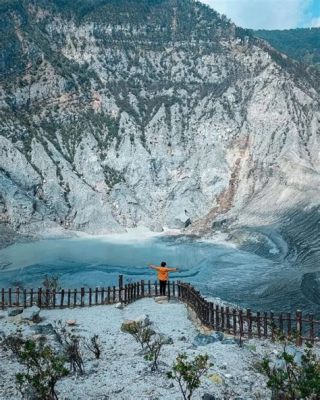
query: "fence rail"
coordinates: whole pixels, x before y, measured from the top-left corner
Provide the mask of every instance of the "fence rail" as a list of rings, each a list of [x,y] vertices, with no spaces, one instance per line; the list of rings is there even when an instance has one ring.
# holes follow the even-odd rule
[[[301,345],[305,341],[320,342],[320,320],[316,320],[313,314],[308,314],[306,318],[299,309],[295,314],[289,313],[283,313],[276,315],[272,312],[253,312],[249,309],[245,310],[226,306],[207,301],[194,287],[187,283],[171,281],[167,286],[167,296],[184,302],[195,312],[201,323],[211,329],[224,332],[239,338],[274,338],[276,333],[280,333],[286,337],[295,339],[297,345]],[[32,289],[11,288],[1,289],[0,308],[4,309],[14,307],[26,308],[36,305],[41,308],[66,308],[91,306],[108,304],[121,303],[129,304],[141,298],[158,296],[159,292],[158,282],[140,280],[139,282],[124,284],[122,274],[117,286],[103,288],[99,287],[94,288],[66,289],[52,290],[40,288],[36,290]]]

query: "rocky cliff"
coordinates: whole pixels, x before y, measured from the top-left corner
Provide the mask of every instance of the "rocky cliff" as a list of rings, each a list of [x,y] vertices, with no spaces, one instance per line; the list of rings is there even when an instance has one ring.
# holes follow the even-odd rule
[[[106,0],[88,1],[1,0],[0,47],[0,219],[2,224],[21,232],[36,232],[45,228],[61,227],[95,233],[118,231],[141,224],[160,231],[163,227],[186,228],[191,232],[204,233],[227,225],[235,227],[266,226],[286,220],[291,213],[314,213],[320,202],[320,136],[319,75],[284,56],[247,31],[240,29],[203,4],[190,0]]]

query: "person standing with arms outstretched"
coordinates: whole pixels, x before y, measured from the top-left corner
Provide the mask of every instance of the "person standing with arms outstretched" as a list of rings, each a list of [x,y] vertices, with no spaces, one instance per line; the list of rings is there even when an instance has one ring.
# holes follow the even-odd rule
[[[178,271],[178,269],[176,268],[170,268],[166,266],[166,262],[162,261],[160,266],[158,266],[150,264],[148,267],[157,271],[157,276],[159,281],[160,287],[160,296],[165,296],[166,294],[166,288],[167,282],[169,278],[169,272],[174,271]]]

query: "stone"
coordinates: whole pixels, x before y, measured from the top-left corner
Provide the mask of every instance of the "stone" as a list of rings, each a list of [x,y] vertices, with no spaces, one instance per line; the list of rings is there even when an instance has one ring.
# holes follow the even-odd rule
[[[77,320],[75,319],[68,319],[70,320],[66,320],[66,324],[69,326],[75,326],[77,324]]]
[[[168,345],[173,344],[173,340],[170,336],[166,335],[163,335],[162,333],[161,337],[165,345],[166,344]]]
[[[52,335],[50,336],[56,335],[56,331],[54,329],[52,324],[47,324],[43,325],[36,325],[30,328],[35,331],[36,335],[37,334],[48,336]]]
[[[193,345],[196,346],[205,346],[212,343],[218,342],[219,340],[218,336],[214,335],[209,335],[199,334],[194,338],[193,343]]]
[[[124,304],[120,302],[119,302],[117,303],[116,303],[114,307],[121,310],[124,309]]]
[[[225,339],[220,342],[223,344],[229,345],[232,344],[238,344],[237,340],[235,339]]]
[[[23,309],[19,308],[12,308],[14,309],[10,309],[8,310],[8,314],[6,314],[10,317],[13,317],[23,313]]]
[[[215,384],[219,384],[220,385],[224,383],[223,379],[219,374],[215,373],[211,375],[208,378],[209,380]]]
[[[135,322],[140,323],[145,326],[150,324],[151,322],[149,317],[148,314],[143,314],[134,319]]]
[[[167,296],[157,296],[159,297],[155,297],[155,302],[159,304],[165,304],[169,302],[169,300]]]
[[[40,308],[34,305],[34,306],[24,309],[22,315],[22,319],[34,322],[39,322],[40,318]]]
[[[211,335],[218,341],[222,341],[224,338],[224,334],[221,332],[215,332]]]
[[[202,397],[202,400],[216,400],[216,397],[213,395],[208,393],[204,393]]]
[[[255,353],[256,351],[256,345],[250,344],[246,344],[245,343],[244,348],[250,351]]]

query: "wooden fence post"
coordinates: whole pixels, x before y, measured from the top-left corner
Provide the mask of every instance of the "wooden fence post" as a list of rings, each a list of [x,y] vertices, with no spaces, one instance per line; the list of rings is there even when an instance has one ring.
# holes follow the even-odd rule
[[[3,287],[1,290],[1,296],[2,310],[4,310],[5,306],[5,292]]]
[[[82,287],[80,290],[80,304],[82,308],[84,305],[85,289]]]
[[[132,290],[131,283],[129,283],[128,286],[128,303],[131,303],[132,297]]]
[[[16,289],[16,304],[19,308],[20,304],[20,290],[18,286]]]
[[[214,304],[215,303],[211,302],[209,304],[209,323],[210,327],[214,328]]]
[[[137,298],[137,286],[135,281],[133,285],[134,291],[134,300],[138,299]]]
[[[283,329],[283,315],[284,314],[280,313],[279,318],[279,328],[281,335],[284,334]]]
[[[98,299],[99,289],[97,286],[95,289],[95,305],[98,305]]]
[[[168,299],[170,299],[171,295],[171,286],[170,281],[167,282],[168,286]]]
[[[105,298],[105,290],[104,285],[101,289],[101,304],[104,304]]]
[[[144,297],[145,297],[145,284],[144,280],[141,280],[141,296]]]
[[[239,315],[239,332],[240,342],[240,346],[242,346],[243,330],[243,313],[241,309],[239,311],[238,317]]]
[[[37,301],[38,303],[38,307],[41,308],[42,302],[42,288],[38,288],[38,297]]]
[[[129,285],[125,284],[124,289],[124,301],[127,305],[128,301],[128,286]]]
[[[151,297],[151,282],[152,281],[148,280],[148,296]]]
[[[69,309],[71,305],[71,289],[68,289],[67,296],[67,305]]]
[[[288,338],[291,338],[291,322],[292,318],[291,317],[291,313],[287,313],[287,334]]]
[[[261,327],[260,312],[257,312],[256,315],[257,332],[258,337],[261,338]]]
[[[222,306],[220,307],[221,317],[221,330],[224,331],[225,325],[225,318],[224,307]]]
[[[301,346],[302,344],[302,314],[301,310],[297,310],[296,313],[296,329],[297,333],[296,344],[297,346]]]
[[[90,286],[89,291],[89,305],[91,308],[92,302],[92,289]]]
[[[219,314],[219,307],[220,306],[216,305],[215,310],[216,324],[215,328],[218,332],[220,329]]]
[[[248,332],[248,337],[251,338],[252,338],[252,316],[251,309],[247,309],[247,316]]]
[[[119,275],[119,281],[118,279],[119,289],[119,302],[122,302],[123,300],[122,292],[123,288],[123,275]]]
[[[228,334],[230,334],[230,312],[229,307],[226,307],[226,329]]]
[[[137,298],[140,298],[140,283],[138,282],[136,283],[137,291]]]
[[[23,289],[23,307],[26,308],[27,306],[27,293],[26,289]]]
[[[48,307],[49,307],[50,299],[50,293],[49,289],[46,289],[45,300],[45,306]]]
[[[52,305],[54,309],[56,305],[56,292],[54,289],[52,292]]]
[[[64,300],[65,292],[63,288],[61,291],[60,306],[60,308],[63,308],[64,306]]]
[[[181,298],[182,297],[181,290],[181,282],[179,281],[177,281],[178,294],[178,298]]]
[[[76,307],[77,305],[77,289],[74,289],[73,295],[73,299],[74,301],[73,306]]]
[[[113,303],[115,303],[116,299],[116,286],[113,286]]]
[[[30,290],[30,307],[34,306],[33,305],[34,299],[34,292],[32,287]]]
[[[237,311],[238,310],[234,309],[232,311],[233,328],[233,333],[235,337],[237,334],[237,320],[236,322],[237,316]]]
[[[274,319],[274,315],[273,311],[270,311],[270,316],[271,332],[271,339],[273,342],[274,338],[275,326]]]
[[[263,322],[263,326],[264,336],[266,339],[268,336],[268,321],[267,312],[264,312]]]
[[[311,343],[314,343],[314,316],[313,314],[309,314],[309,336]]]

